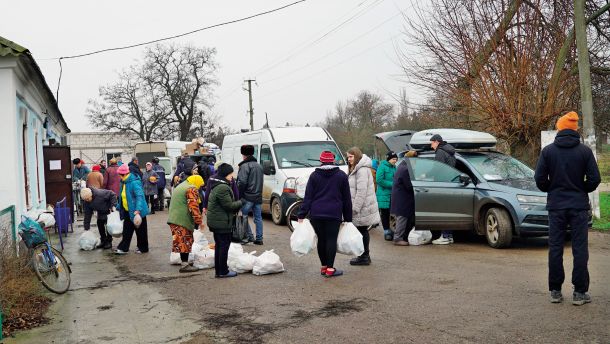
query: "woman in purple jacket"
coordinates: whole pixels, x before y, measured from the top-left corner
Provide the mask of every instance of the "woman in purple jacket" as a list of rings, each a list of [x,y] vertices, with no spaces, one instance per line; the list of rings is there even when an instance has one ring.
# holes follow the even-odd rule
[[[331,151],[323,151],[320,157],[321,166],[310,175],[306,188],[305,195],[298,217],[300,223],[308,215],[318,238],[317,250],[321,263],[321,274],[326,277],[342,276],[343,271],[334,268],[334,262],[336,254],[337,240],[340,226],[343,221],[352,222],[352,206],[348,176],[334,164],[335,156]]]

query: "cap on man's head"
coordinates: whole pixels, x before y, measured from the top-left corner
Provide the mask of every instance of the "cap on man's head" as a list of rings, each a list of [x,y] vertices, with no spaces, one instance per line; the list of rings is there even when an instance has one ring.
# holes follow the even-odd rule
[[[246,156],[250,156],[254,155],[254,150],[255,150],[253,145],[242,145],[240,149],[242,155]]]
[[[75,164],[75,165],[80,163],[81,160],[78,158],[76,158],[72,160],[73,164]]]
[[[431,142],[435,141],[438,142],[443,142],[443,138],[438,134],[434,134],[430,139]]]

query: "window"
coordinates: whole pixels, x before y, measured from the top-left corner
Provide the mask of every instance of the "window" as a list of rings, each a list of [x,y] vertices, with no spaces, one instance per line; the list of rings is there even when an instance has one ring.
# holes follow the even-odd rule
[[[117,158],[121,157],[121,153],[107,153],[106,156],[106,160],[109,165],[108,161],[109,162],[111,159],[115,158]]]
[[[419,158],[410,158],[409,161],[412,167],[413,174],[412,179],[417,181],[438,182],[459,182],[459,177],[462,173],[448,165],[431,159]]]
[[[320,154],[324,151],[331,151],[335,156],[335,165],[345,165],[345,162],[338,148],[334,142],[330,141],[325,141],[323,142],[303,142],[291,143],[275,144],[274,148],[276,156],[280,168],[292,168],[317,167],[321,165],[319,160]]]
[[[260,161],[261,165],[262,165],[264,161],[271,161],[273,164],[273,158],[270,147],[269,146],[264,144],[264,145],[261,146]]]

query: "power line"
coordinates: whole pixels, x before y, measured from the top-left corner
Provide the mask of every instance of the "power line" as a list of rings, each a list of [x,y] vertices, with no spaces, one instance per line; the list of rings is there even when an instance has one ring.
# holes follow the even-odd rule
[[[275,12],[279,11],[303,2],[308,0],[299,0],[292,3],[270,10],[258,13],[253,15],[208,26],[180,34],[166,37],[149,41],[125,46],[112,48],[103,49],[91,52],[76,55],[68,56],[63,56],[55,59],[68,59],[77,58],[111,51],[122,50],[142,46],[160,42],[173,39],[182,37],[206,30],[218,27],[236,23],[244,21]]]

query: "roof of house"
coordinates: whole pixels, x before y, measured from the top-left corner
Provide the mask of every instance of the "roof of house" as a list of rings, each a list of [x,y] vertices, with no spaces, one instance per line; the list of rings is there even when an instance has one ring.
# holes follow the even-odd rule
[[[47,95],[55,111],[58,115],[60,120],[65,127],[68,133],[71,132],[60,111],[55,97],[49,87],[42,72],[28,49],[12,41],[0,36],[0,57],[13,56],[19,58],[23,58],[26,64],[28,64],[33,70],[36,75],[44,86],[43,92]]]

